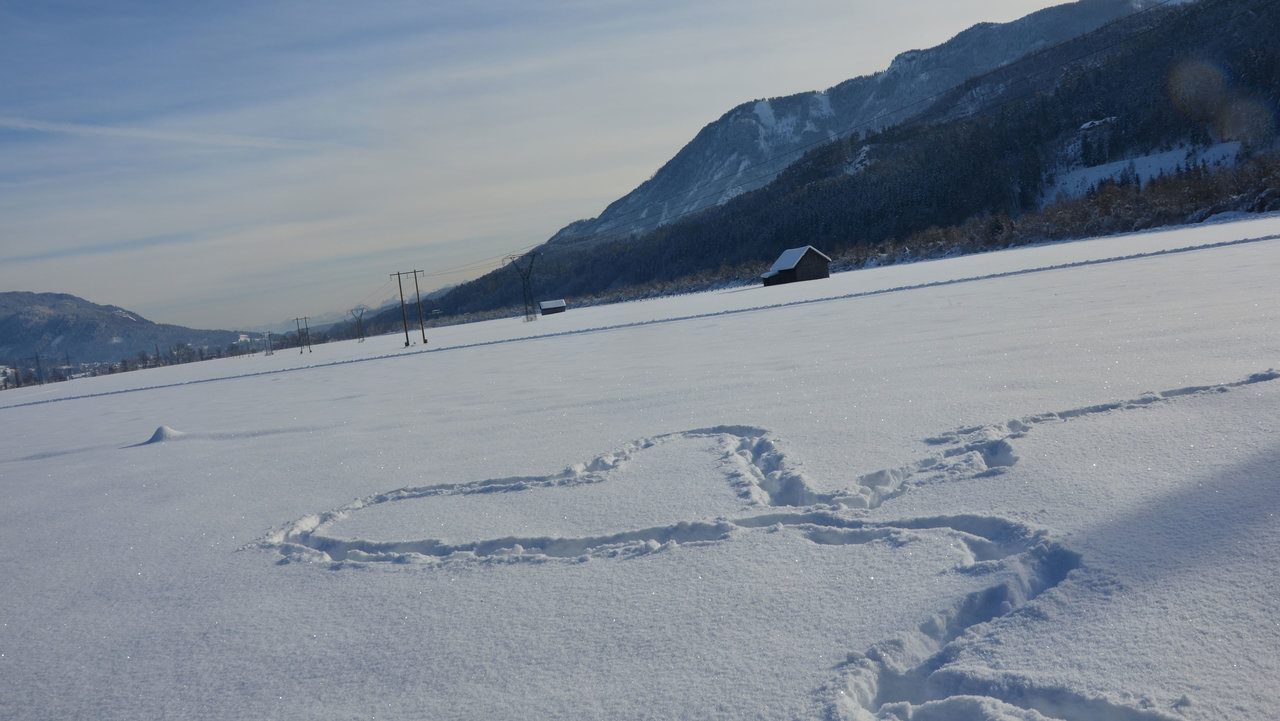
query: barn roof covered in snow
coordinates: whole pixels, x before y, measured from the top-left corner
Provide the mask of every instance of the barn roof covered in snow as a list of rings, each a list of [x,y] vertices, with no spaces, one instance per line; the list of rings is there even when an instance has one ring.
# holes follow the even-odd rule
[[[788,249],[783,252],[771,267],[769,273],[775,273],[781,271],[795,268],[796,266],[808,251],[812,251],[828,262],[832,260],[823,253],[812,246],[803,246],[803,247]]]

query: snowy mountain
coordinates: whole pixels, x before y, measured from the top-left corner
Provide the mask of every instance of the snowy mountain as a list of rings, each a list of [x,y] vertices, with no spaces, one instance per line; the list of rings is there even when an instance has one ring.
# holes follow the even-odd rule
[[[649,180],[609,206],[598,218],[571,223],[552,238],[551,243],[565,243],[647,231],[768,184],[807,150],[852,133],[876,130],[903,122],[925,110],[941,94],[967,80],[1035,52],[1082,35],[1150,4],[1142,0],[1081,0],[1075,3],[1055,6],[1005,24],[981,23],[932,49],[903,51],[886,70],[874,75],[854,78],[827,90],[743,103],[704,128]]]
[[[73,362],[111,362],[134,357],[141,351],[152,353],[158,348],[167,351],[175,346],[223,347],[240,339],[240,332],[220,330],[200,330],[153,322],[131,311],[114,306],[99,305],[70,294],[17,292],[2,292],[0,296],[0,362],[11,363],[39,355],[59,361],[69,359]]]

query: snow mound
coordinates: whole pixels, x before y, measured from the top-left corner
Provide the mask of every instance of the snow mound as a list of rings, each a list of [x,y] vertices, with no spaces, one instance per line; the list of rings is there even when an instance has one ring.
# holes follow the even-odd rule
[[[162,443],[168,441],[175,440],[182,437],[187,434],[164,425],[162,425],[157,428],[148,441],[146,441],[143,445]]]

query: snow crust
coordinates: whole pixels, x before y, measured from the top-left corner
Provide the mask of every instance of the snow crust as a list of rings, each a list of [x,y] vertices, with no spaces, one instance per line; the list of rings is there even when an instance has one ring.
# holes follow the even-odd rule
[[[27,388],[0,393],[7,440],[0,450],[0,579],[0,718],[263,718],[743,718],[1043,721],[1267,718],[1280,704],[1280,525],[1280,285],[1280,217],[1274,216],[839,274],[823,281],[723,291],[432,330],[430,346],[404,347],[396,336]]]

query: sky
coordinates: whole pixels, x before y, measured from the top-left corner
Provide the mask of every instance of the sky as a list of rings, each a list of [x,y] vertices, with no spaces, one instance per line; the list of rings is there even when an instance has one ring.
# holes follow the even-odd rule
[[[302,316],[324,317],[388,300],[398,293],[391,273],[418,270],[422,293],[479,276],[544,241],[573,220],[592,217],[650,177],[703,127],[743,101],[817,90],[884,69],[898,52],[937,45],[976,22],[1006,22],[1055,3],[1039,0],[1005,0],[983,3],[799,0],[785,5],[754,0],[592,0],[346,3],[331,1],[188,3],[0,0],[0,291],[64,292],[137,312],[151,320],[200,328],[257,329]]]

